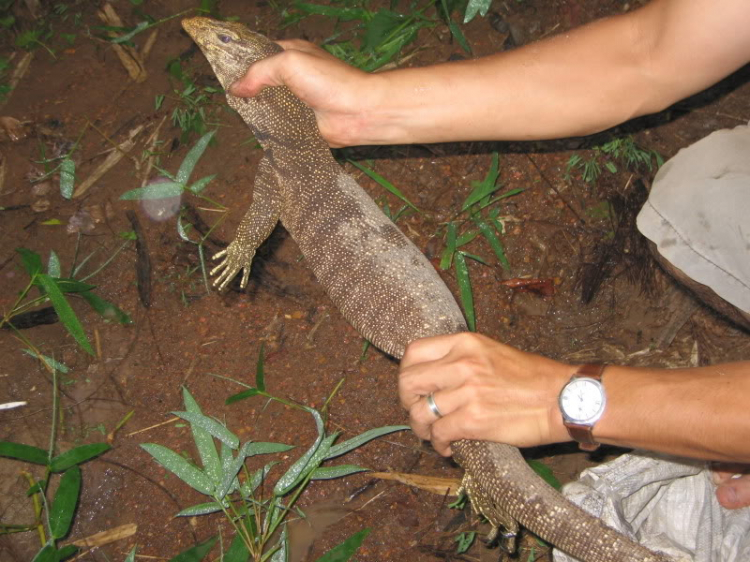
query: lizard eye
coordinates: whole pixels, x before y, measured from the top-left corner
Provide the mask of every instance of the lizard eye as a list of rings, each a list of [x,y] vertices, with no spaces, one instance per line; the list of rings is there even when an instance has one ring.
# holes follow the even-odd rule
[[[233,40],[232,39],[230,36],[221,34],[222,35],[218,35],[218,39],[223,43],[229,43]]]

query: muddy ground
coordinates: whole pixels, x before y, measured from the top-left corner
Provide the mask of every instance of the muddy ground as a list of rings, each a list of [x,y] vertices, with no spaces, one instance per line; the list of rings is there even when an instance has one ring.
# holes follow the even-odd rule
[[[39,351],[64,363],[71,371],[61,375],[58,450],[111,438],[113,450],[83,466],[83,494],[69,541],[126,524],[137,524],[136,534],[83,555],[86,560],[122,560],[135,543],[144,560],[167,560],[194,543],[229,527],[220,515],[173,519],[174,513],[203,499],[151,460],[138,445],[154,441],[196,459],[189,429],[170,421],[170,411],[181,409],[181,385],[187,386],[207,413],[225,421],[242,438],[309,446],[316,432],[309,414],[256,398],[225,407],[224,400],[242,387],[216,375],[253,384],[257,357],[264,341],[267,390],[274,395],[320,409],[342,380],[329,405],[328,427],[350,437],[373,427],[406,422],[396,398],[396,361],[371,348],[363,357],[363,340],[340,316],[306,267],[294,242],[279,227],[260,251],[246,292],[235,283],[225,295],[204,289],[197,246],[179,238],[174,215],[158,221],[153,210],[119,197],[144,182],[146,141],[166,116],[153,149],[162,168],[175,172],[198,135],[185,138],[170,118],[183,85],[167,72],[167,62],[179,57],[199,88],[218,86],[207,64],[175,19],[160,24],[142,83],[131,80],[109,43],[100,39],[93,2],[67,2],[41,9],[53,33],[42,40],[55,54],[37,45],[29,69],[0,111],[25,123],[20,140],[1,139],[3,180],[0,190],[0,303],[6,315],[28,280],[15,249],[24,246],[46,258],[54,250],[67,272],[73,261],[95,253],[79,275],[93,272],[125,243],[125,249],[91,280],[97,293],[126,311],[134,322],[126,326],[102,319],[79,299],[70,299],[95,349],[95,357],[82,351],[60,323],[38,326],[21,332]],[[440,225],[458,211],[476,181],[485,177],[493,151],[499,151],[502,190],[525,190],[500,204],[507,232],[502,236],[511,268],[504,271],[483,239],[477,238],[465,249],[486,259],[488,266],[469,260],[478,330],[512,345],[570,362],[602,360],[638,365],[682,366],[748,358],[749,338],[697,304],[628,243],[608,259],[606,269],[597,264],[597,245],[610,239],[614,230],[606,202],[650,183],[654,170],[623,167],[588,185],[577,170],[567,178],[566,165],[571,156],[592,157],[592,146],[632,133],[639,145],[667,157],[713,130],[743,124],[750,116],[750,87],[747,67],[708,92],[656,115],[594,138],[550,142],[356,148],[346,154],[391,180],[423,213],[402,215],[396,224],[438,265],[444,242]],[[456,555],[455,536],[462,531],[482,528],[470,513],[447,508],[446,497],[363,475],[311,485],[299,502],[315,524],[302,524],[294,534],[294,559],[312,560],[354,532],[369,526],[373,531],[357,555],[358,560],[498,559],[478,542],[464,555]],[[251,198],[252,177],[261,154],[241,120],[215,95],[205,108],[209,129],[217,129],[216,140],[198,164],[194,178],[217,174],[204,194],[229,209],[225,214],[193,196],[181,201],[192,208],[185,221],[217,226],[205,246],[208,256],[228,241]],[[496,2],[493,17],[477,19],[463,29],[476,57],[533,40],[640,5],[606,0]],[[23,400],[27,407],[0,413],[0,439],[47,448],[52,408],[52,378],[11,331],[0,332],[0,403]],[[369,444],[345,457],[347,462],[379,470],[458,478],[460,470],[406,431]],[[105,160],[105,152],[141,125],[133,150],[80,196],[65,201],[56,180],[34,182],[44,170],[43,158],[66,152],[76,142],[76,186]],[[274,38],[304,37],[317,43],[332,35],[332,21],[314,17],[280,30],[281,14],[272,2],[223,1],[218,4],[222,16],[235,16]],[[34,516],[22,470],[40,471],[16,461],[0,460],[0,520],[5,524],[32,523]],[[404,65],[425,65],[465,55],[443,24],[421,31]],[[573,480],[581,469],[620,452],[611,448],[590,458],[567,446],[528,451],[529,456],[546,462],[562,482]],[[134,230],[125,212],[138,216],[152,266],[150,304],[146,309],[137,291],[136,247],[120,235]],[[140,9],[158,20],[196,7],[194,1],[170,0],[163,2],[113,4],[127,27],[143,20]],[[27,51],[13,46],[17,36],[37,25],[21,2],[15,4],[16,28],[1,30],[0,55],[11,60],[5,79]],[[36,532],[0,536],[0,562],[30,560],[40,544]],[[378,202],[397,210],[401,203],[351,165],[345,167]],[[588,304],[581,303],[583,270],[610,270]],[[526,277],[545,279],[554,294],[515,291],[501,282]],[[527,536],[520,559],[546,559],[547,551]],[[444,282],[457,294],[455,273],[443,271]],[[112,435],[116,425],[130,411],[134,415]],[[140,50],[149,33],[134,38]],[[157,110],[154,98],[167,96]]]

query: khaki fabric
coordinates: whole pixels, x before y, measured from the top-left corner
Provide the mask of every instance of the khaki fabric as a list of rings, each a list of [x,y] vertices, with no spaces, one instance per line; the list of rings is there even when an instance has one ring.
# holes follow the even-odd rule
[[[750,313],[750,126],[744,125],[735,128],[716,131],[700,141],[684,149],[663,165],[655,177],[649,198],[637,219],[637,225],[642,234],[655,243],[662,256],[692,279],[713,289],[720,297],[741,310]]]

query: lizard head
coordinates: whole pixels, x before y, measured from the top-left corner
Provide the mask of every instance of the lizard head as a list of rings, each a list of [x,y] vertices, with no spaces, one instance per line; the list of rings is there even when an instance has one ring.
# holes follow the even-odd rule
[[[280,47],[263,36],[253,32],[240,23],[219,21],[203,17],[197,17],[183,20],[181,25],[198,45],[208,60],[220,82],[225,89],[236,80],[243,76],[251,63],[281,51]]]

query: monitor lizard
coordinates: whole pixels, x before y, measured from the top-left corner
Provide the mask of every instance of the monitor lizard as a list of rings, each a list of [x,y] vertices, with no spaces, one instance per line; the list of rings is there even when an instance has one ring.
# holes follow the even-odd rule
[[[401,358],[408,343],[422,337],[467,331],[465,321],[456,301],[426,257],[383,213],[352,177],[337,164],[318,129],[313,111],[296,97],[287,87],[269,87],[253,98],[245,99],[227,94],[228,103],[250,127],[264,151],[254,182],[253,200],[228,248],[215,256],[224,260],[211,272],[220,291],[240,272],[245,287],[256,248],[266,239],[279,220],[298,245],[308,265],[346,319],[371,343],[396,358]],[[586,562],[668,562],[671,558],[648,550],[572,504],[539,477],[524,460],[517,448],[497,443],[462,440],[452,444],[455,460],[466,470],[462,484],[475,509],[512,540],[520,524],[567,553]],[[225,90],[244,74],[251,63],[282,51],[280,46],[241,24],[197,17],[182,21],[183,27],[202,50]]]

